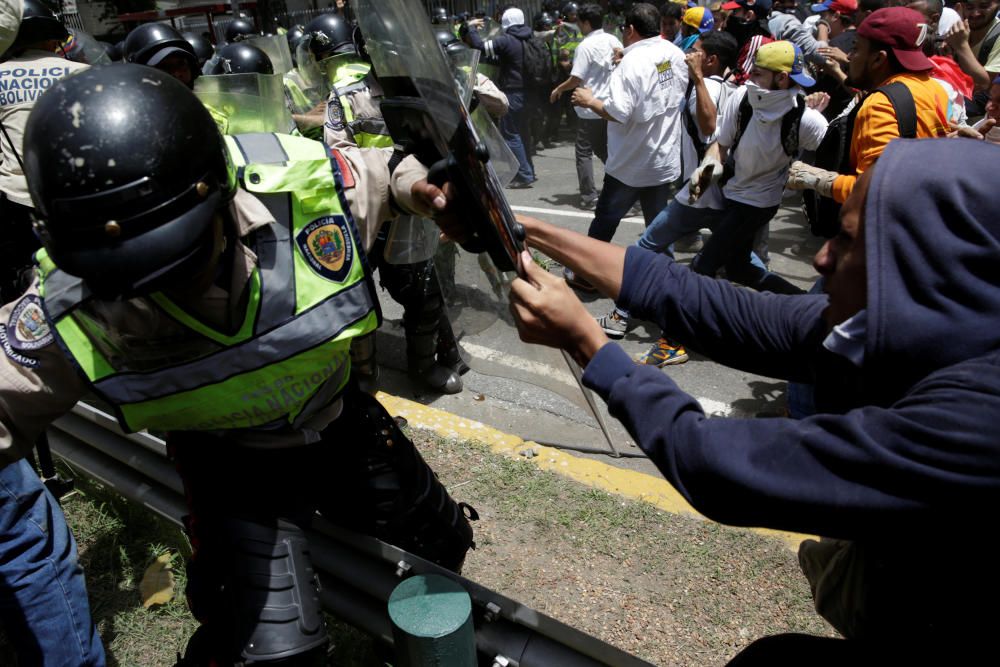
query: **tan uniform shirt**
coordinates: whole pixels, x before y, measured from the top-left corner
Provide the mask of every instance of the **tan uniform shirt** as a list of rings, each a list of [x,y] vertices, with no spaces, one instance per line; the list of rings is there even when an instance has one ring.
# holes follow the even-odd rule
[[[22,55],[0,64],[0,118],[7,135],[0,134],[0,190],[16,203],[26,206],[33,206],[30,197],[19,159],[23,161],[23,138],[26,122],[37,98],[56,82],[70,74],[86,69],[88,65],[67,60],[50,52],[38,50],[26,50]]]
[[[54,341],[50,328],[40,311],[37,280],[23,297],[0,308],[0,443],[0,467],[25,455],[48,424],[69,410],[88,390],[87,384],[77,372],[75,366]],[[402,207],[414,207],[409,188],[427,172],[415,159],[403,160],[391,178],[387,164],[391,151],[387,149],[364,150],[355,148],[341,151],[351,168],[356,186],[346,190],[347,200],[367,250],[374,241],[380,225],[394,216],[389,194]],[[229,284],[241,287],[230,292],[214,285],[185,308],[202,316],[212,324],[223,327],[229,322],[243,320],[243,290],[258,258],[241,242],[236,249]],[[274,221],[265,206],[251,194],[239,189],[229,206],[240,237]],[[109,310],[118,307],[113,318],[128,322],[129,334],[139,335],[168,325],[134,309],[120,312],[126,304],[108,303]],[[314,415],[304,427],[318,431],[340,414],[339,401]],[[248,434],[248,441],[267,439],[259,434]],[[266,442],[247,442],[267,447]]]

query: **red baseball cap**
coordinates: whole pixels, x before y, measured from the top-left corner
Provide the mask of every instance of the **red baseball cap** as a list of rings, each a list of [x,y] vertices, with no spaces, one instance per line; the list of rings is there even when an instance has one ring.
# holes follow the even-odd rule
[[[924,15],[910,8],[897,6],[877,10],[868,16],[857,29],[857,36],[888,46],[904,68],[910,71],[919,72],[933,69],[933,64],[922,52],[921,47],[925,40],[932,37]]]

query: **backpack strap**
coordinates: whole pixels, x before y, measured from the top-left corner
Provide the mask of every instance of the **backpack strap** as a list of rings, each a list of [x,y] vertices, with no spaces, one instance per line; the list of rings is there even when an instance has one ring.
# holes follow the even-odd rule
[[[985,66],[987,62],[995,44],[1000,36],[1000,21],[995,21],[989,30],[981,45],[976,57],[978,61],[981,65]]]
[[[733,143],[728,149],[726,158],[723,168],[723,173],[719,181],[720,187],[724,186],[731,178],[735,173],[735,153],[741,139],[746,130],[749,126],[753,114],[753,110],[750,104],[748,95],[745,94],[738,107],[738,123]]]
[[[878,88],[875,92],[880,92],[888,98],[894,110],[897,121],[900,138],[917,138],[917,119],[915,102],[911,92],[905,84],[897,81]]]
[[[695,119],[691,113],[689,103],[690,97],[695,88],[694,82],[689,79],[684,98],[683,113],[685,128],[694,146],[699,164],[704,157],[707,149],[706,143],[701,140],[700,132]]]
[[[782,126],[781,130],[782,146],[784,151],[789,157],[794,158],[798,156],[799,150],[799,139],[801,123],[806,107],[805,95],[799,94],[796,99],[796,107],[787,112],[782,118]]]

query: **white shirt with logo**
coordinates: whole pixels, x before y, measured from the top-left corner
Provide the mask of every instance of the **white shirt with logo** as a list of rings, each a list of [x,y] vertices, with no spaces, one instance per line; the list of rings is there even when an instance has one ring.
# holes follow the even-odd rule
[[[678,180],[681,176],[681,141],[684,131],[681,110],[684,104],[688,75],[683,53],[676,45],[657,36],[637,42],[624,49],[624,57],[610,78],[609,93],[604,100],[604,110],[619,122],[608,122],[608,159],[605,172],[630,187],[651,187]]]
[[[8,136],[0,135],[0,190],[13,202],[27,206],[32,205],[26,182],[18,158],[23,159],[23,135],[28,116],[36,100],[57,81],[79,70],[86,69],[88,65],[67,60],[50,52],[37,50],[27,50],[20,56],[0,64],[0,119]]]
[[[614,50],[623,47],[619,39],[600,28],[587,34],[575,50],[571,74],[581,80],[583,86],[590,89],[597,99],[603,99],[608,95],[611,75],[614,68]],[[579,118],[594,119],[601,118],[598,114],[590,109],[574,106],[575,111]]]

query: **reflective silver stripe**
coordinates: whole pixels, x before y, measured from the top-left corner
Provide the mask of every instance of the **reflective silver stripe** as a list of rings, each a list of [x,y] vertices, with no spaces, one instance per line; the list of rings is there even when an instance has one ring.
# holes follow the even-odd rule
[[[43,278],[44,301],[46,313],[53,321],[57,320],[89,296],[89,291],[85,286],[82,279],[72,276],[57,268]]]
[[[237,135],[233,137],[248,164],[266,164],[283,163],[288,161],[288,156],[276,135],[272,133],[253,133]]]
[[[342,96],[357,92],[365,91],[368,87],[364,80],[352,83],[345,86],[337,86],[335,90],[338,96]]]
[[[295,291],[293,257],[291,218],[291,195],[287,193],[264,194],[255,192],[256,197],[266,206],[276,222],[256,231],[256,252],[261,273],[261,294],[260,315],[255,327],[255,331],[267,331],[293,316],[295,311]]]
[[[318,346],[335,337],[345,328],[367,315],[373,308],[367,284],[361,281],[342,291],[281,327],[220,351],[208,357],[150,373],[121,373],[96,382],[95,387],[114,403],[125,404],[161,398],[224,381],[233,376],[258,370]]]
[[[357,119],[347,124],[355,135],[362,133],[366,134],[384,136],[391,136],[383,119]]]

